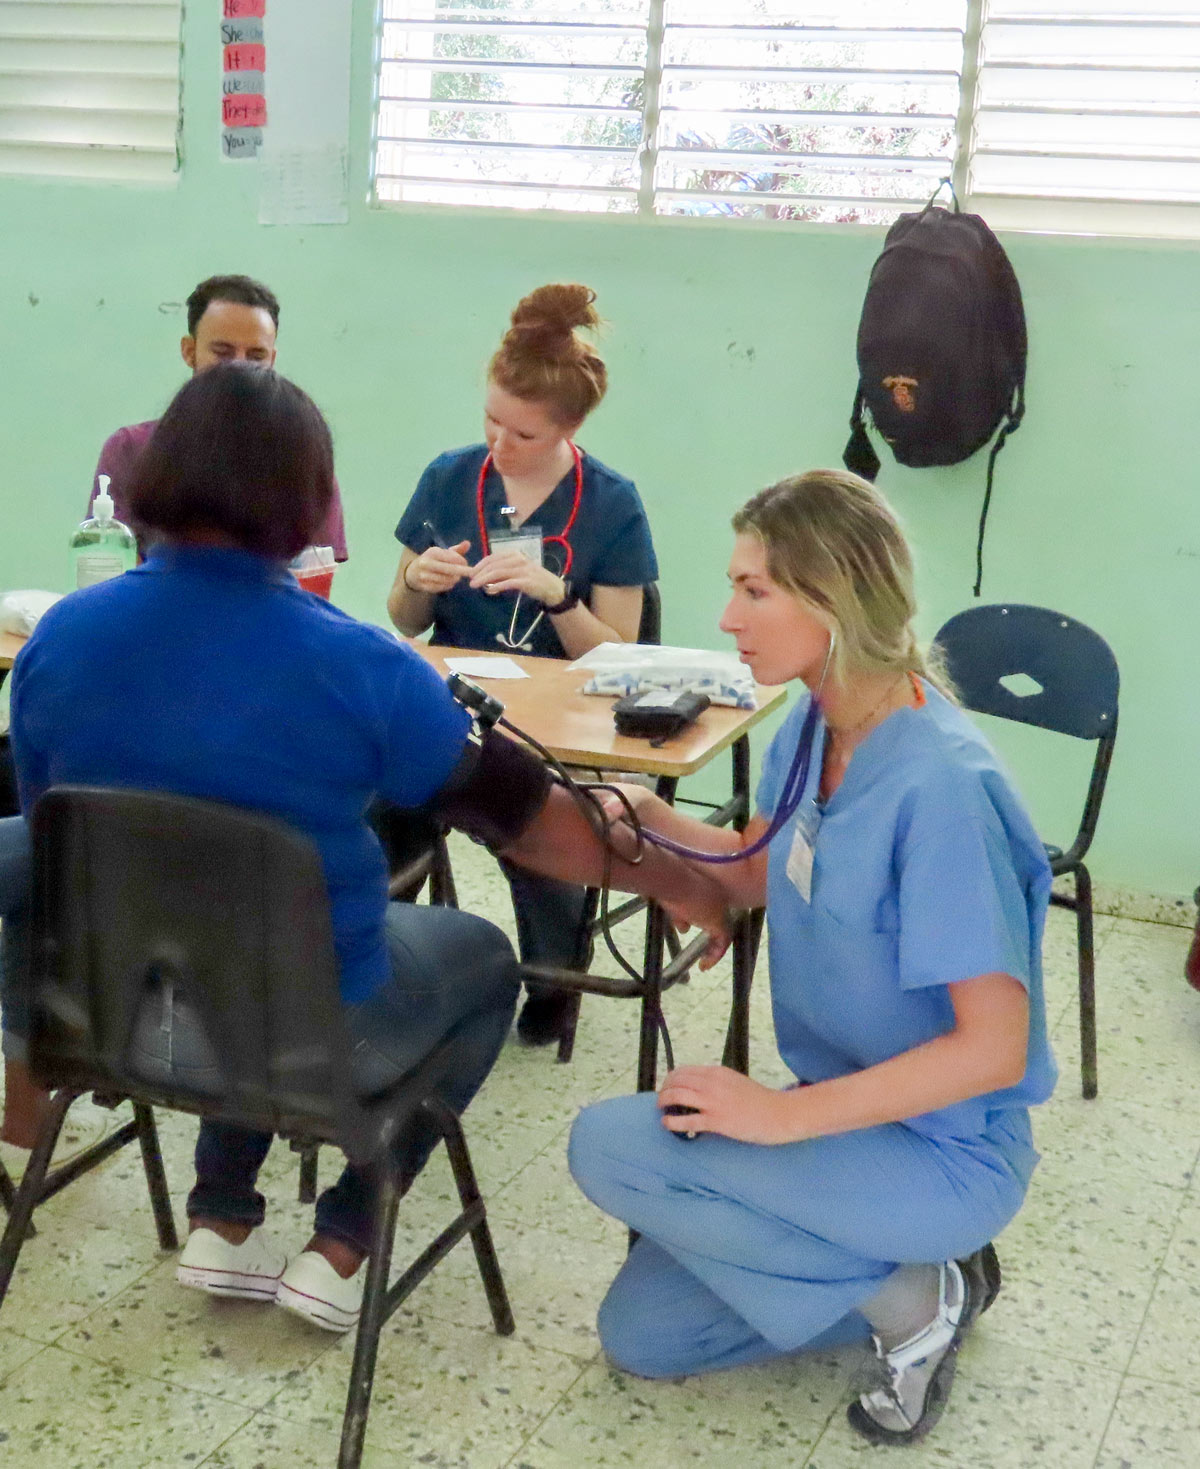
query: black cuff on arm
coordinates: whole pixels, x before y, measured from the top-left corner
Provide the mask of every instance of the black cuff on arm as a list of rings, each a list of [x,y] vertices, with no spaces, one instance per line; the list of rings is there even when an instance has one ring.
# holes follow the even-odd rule
[[[514,741],[490,728],[477,735],[473,732],[451,776],[424,809],[491,848],[501,851],[521,836],[546,803],[552,782],[550,772],[540,759]]]

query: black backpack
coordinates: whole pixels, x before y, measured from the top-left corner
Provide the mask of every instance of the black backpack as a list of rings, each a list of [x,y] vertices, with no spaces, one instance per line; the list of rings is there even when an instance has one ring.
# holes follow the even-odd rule
[[[846,467],[873,482],[881,465],[866,433],[865,409],[900,463],[914,467],[954,464],[972,456],[1001,428],[990,455],[976,553],[975,596],[981,592],[983,542],[996,455],[1023,418],[1027,336],[1021,293],[1012,266],[995,235],[978,215],[961,212],[955,197],[952,211],[930,203],[920,212],[901,215],[891,227],[870,276],[856,339],[859,380],[851,421],[852,433],[843,457]]]

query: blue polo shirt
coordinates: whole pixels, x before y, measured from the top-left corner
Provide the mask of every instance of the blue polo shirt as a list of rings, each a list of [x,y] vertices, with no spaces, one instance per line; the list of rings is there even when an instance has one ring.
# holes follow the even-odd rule
[[[585,453],[582,457],[582,488],[579,510],[569,538],[573,554],[569,575],[574,589],[586,603],[594,585],[640,587],[658,579],[658,569],[645,512],[634,483]],[[478,476],[488,452],[485,444],[443,453],[426,468],[394,534],[400,543],[419,555],[436,543],[423,523],[429,521],[447,546],[470,541],[467,560],[474,565],[483,555],[477,515]],[[497,652],[497,633],[509,634],[516,593],[490,595],[482,589],[471,589],[465,581],[435,598],[433,641],[451,646]],[[544,537],[562,534],[574,501],[575,473],[573,465],[531,518]],[[489,536],[506,528],[500,509],[506,502],[501,476],[492,469],[485,484],[484,520]],[[543,617],[531,636],[533,654],[563,658],[566,654],[549,617]],[[540,604],[523,597],[515,617],[519,639],[537,616]],[[545,565],[563,575],[563,547],[553,542],[545,547]]]
[[[813,1082],[857,1072],[947,1033],[955,1024],[949,984],[997,971],[1014,976],[1028,991],[1030,1016],[1026,1074],[1020,1083],[910,1120],[908,1126],[932,1136],[976,1137],[987,1130],[992,1113],[1043,1102],[1052,1092],[1057,1072],[1048,1042],[1042,985],[1041,944],[1051,880],[1043,845],[986,740],[963,713],[925,682],[923,707],[900,709],[871,731],[855,751],[842,782],[827,803],[816,802],[825,726],[819,720],[805,801],[769,846],[767,909],[773,1011],[780,1054],[798,1078]],[[791,712],[765,756],[757,803],[768,817],[778,804],[808,701],[805,696]],[[812,850],[811,880],[804,878],[805,862],[791,862],[799,822],[805,827]]]
[[[390,634],[357,621],[299,586],[278,564],[239,550],[163,546],[135,571],[66,597],[45,615],[15,662],[12,689],[12,740],[25,813],[51,784],[76,783],[158,790],[221,801],[280,817],[316,842],[328,884],[343,1000],[357,1004],[390,974],[384,935],[387,877],[385,859],[363,813],[376,793],[404,809],[422,805],[438,791],[460,760],[470,720],[429,665]]]

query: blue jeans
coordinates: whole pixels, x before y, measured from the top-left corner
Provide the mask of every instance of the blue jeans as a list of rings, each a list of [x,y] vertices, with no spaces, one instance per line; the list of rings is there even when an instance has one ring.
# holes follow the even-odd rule
[[[15,1060],[23,1060],[26,1054],[28,1030],[28,988],[18,978],[29,971],[29,937],[28,910],[32,879],[31,849],[27,824],[21,816],[0,819],[0,977],[0,1022],[3,1028],[3,1056]]]
[[[459,1070],[440,1084],[438,1094],[457,1115],[463,1112],[488,1075],[511,1025],[519,988],[512,949],[504,935],[486,920],[449,908],[421,907],[393,903],[388,908],[387,935],[392,967],[392,977],[365,1001],[345,1011],[352,1044],[351,1068],[357,1091],[368,1097],[397,1082],[442,1041],[453,1035],[460,1041]],[[265,1200],[256,1188],[257,1175],[272,1142],[272,1135],[205,1120],[200,1127],[195,1154],[196,1182],[187,1201],[187,1214],[259,1226],[265,1217]],[[315,1230],[366,1252],[371,1244],[373,1193],[369,1171],[347,1165],[336,1183],[321,1194],[316,1205]],[[395,1143],[397,1165],[403,1179],[412,1180],[421,1169],[441,1135],[421,1113]],[[203,1067],[205,1059],[193,1048],[207,1045],[194,1030],[190,1035],[175,1034],[169,1041],[176,1064]],[[139,1070],[154,1059],[142,1049]],[[165,1034],[163,1028],[150,1026],[141,1035]]]

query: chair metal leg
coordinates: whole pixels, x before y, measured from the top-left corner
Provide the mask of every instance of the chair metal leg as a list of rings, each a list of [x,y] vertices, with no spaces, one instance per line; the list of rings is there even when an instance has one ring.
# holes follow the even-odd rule
[[[1074,872],[1077,923],[1082,1092],[1085,1099],[1094,1099],[1098,1092],[1098,1067],[1094,961],[1092,884],[1088,870],[1081,863]]]
[[[16,1194],[16,1188],[11,1177],[2,1161],[0,1161],[0,1202],[6,1213],[11,1212]]]
[[[486,1216],[486,1212],[460,1122],[454,1113],[442,1105],[436,1105],[433,1109],[443,1133],[463,1213],[478,1207],[479,1221],[471,1228],[470,1235],[479,1271],[496,1332],[502,1335],[511,1335],[516,1327]]]
[[[745,1074],[749,1073],[750,997],[764,915],[762,909],[746,911],[739,916],[732,941],[732,960],[733,974],[731,1010],[722,1063]]]
[[[298,1195],[298,1202],[306,1204],[315,1203],[318,1183],[318,1166],[319,1144],[310,1142],[293,1145],[300,1156],[300,1165]]]
[[[0,1240],[0,1308],[4,1302],[20,1251],[27,1236],[34,1209],[41,1199],[43,1186],[53,1152],[68,1109],[81,1093],[63,1088],[55,1093],[33,1149],[21,1183],[14,1197],[3,1236]]]
[[[160,1247],[165,1252],[173,1252],[180,1247],[173,1215],[153,1111],[144,1103],[132,1102],[133,1111]]]
[[[570,1008],[564,1012],[556,1059],[559,1064],[566,1064],[571,1061],[582,1004],[582,993],[578,992],[572,994]]]
[[[430,875],[430,904],[458,908],[457,892],[445,837],[440,835],[436,840],[433,863]]]
[[[400,1192],[399,1180],[392,1169],[382,1165],[376,1171],[376,1197],[372,1244],[368,1258],[362,1310],[356,1339],[338,1460],[338,1469],[360,1469],[381,1329],[386,1317],[386,1297]]]

